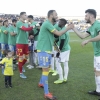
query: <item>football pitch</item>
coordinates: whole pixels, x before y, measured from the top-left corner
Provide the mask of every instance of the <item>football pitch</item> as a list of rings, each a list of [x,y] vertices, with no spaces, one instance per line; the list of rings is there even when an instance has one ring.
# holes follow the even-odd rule
[[[81,46],[81,42],[84,40],[79,39],[74,33],[70,33],[70,40],[71,52],[69,64],[69,74],[67,83],[66,83],[55,85],[53,82],[58,79],[58,76],[52,76],[50,72],[49,77],[49,86],[50,92],[52,92],[56,97],[57,95],[58,100],[98,100],[100,97],[96,96],[92,96],[87,93],[90,90],[95,90],[94,72],[93,67],[93,51],[92,44],[90,43],[84,47]],[[14,72],[13,81],[12,79],[13,88],[5,88],[4,85],[4,77],[1,73],[0,78],[0,100],[45,100],[44,98],[43,89],[37,87],[41,74],[41,69],[37,69],[35,68],[31,70],[30,70],[25,67],[26,70],[25,75],[29,78],[25,79],[21,79],[19,76],[19,74],[18,70],[15,70]]]

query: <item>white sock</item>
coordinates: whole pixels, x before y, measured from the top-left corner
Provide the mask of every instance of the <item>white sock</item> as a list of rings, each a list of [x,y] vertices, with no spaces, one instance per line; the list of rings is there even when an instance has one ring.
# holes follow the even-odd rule
[[[98,91],[97,88],[98,88],[97,81],[96,74],[95,77],[95,81],[96,87],[96,91]]]
[[[95,82],[97,85],[96,74],[95,76]]]
[[[51,69],[54,70],[54,57],[52,57],[51,62]]]
[[[100,92],[100,76],[97,76],[96,79],[96,91],[99,92]]]
[[[34,57],[33,55],[34,63],[37,64],[37,53],[34,52]]]
[[[64,62],[63,65],[64,63],[64,79],[67,79],[68,77],[69,67],[68,66],[68,62]]]
[[[55,58],[55,65],[57,73],[58,73],[58,66],[59,66],[58,62],[58,58]]]
[[[58,62],[58,67],[57,65],[59,77],[60,80],[63,80],[63,71],[61,65],[62,64]]]

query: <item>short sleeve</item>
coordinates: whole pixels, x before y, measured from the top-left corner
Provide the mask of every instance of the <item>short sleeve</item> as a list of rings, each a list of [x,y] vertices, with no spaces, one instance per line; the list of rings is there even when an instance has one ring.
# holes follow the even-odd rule
[[[23,25],[23,23],[19,21],[19,23],[18,21],[16,26],[19,28],[21,28]]]
[[[47,29],[47,31],[48,29],[51,33],[55,31],[55,27],[50,23],[46,23],[45,26]]]
[[[0,60],[0,64],[4,64],[6,59],[4,58],[1,62]]]

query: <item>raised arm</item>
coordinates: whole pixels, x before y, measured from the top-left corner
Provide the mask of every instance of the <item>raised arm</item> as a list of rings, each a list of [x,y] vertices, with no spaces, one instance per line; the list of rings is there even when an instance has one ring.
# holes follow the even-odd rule
[[[91,35],[87,32],[83,33],[79,32],[74,26],[73,30],[77,35],[79,37],[82,39],[83,39],[87,37]]]
[[[65,33],[69,30],[75,27],[73,26],[75,25],[71,24],[67,26],[65,30],[63,30],[59,31],[55,29],[52,33],[58,36],[60,36]]]

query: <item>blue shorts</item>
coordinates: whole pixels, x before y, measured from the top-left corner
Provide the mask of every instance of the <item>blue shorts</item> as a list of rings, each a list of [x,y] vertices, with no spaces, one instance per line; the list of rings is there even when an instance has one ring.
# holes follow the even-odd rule
[[[1,49],[4,50],[8,50],[8,44],[1,43]]]
[[[9,50],[12,52],[16,52],[16,46],[12,45],[9,45]]]
[[[51,54],[49,54],[45,52],[38,52],[38,60],[39,66],[46,68],[48,68],[51,64],[51,58],[52,58]]]

